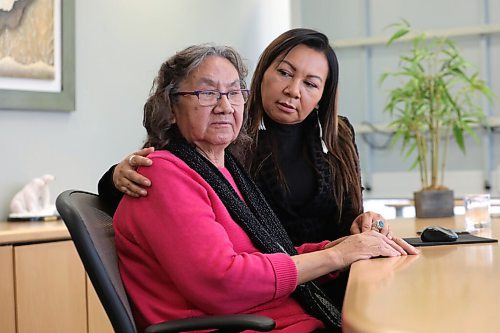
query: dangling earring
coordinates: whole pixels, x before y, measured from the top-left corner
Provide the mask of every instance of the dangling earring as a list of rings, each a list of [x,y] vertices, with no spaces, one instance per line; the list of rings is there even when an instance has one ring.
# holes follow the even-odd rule
[[[323,138],[322,127],[320,122],[319,113],[318,109],[316,109],[317,117],[318,120],[319,134],[322,147],[323,153],[326,154],[328,153],[328,149],[325,142]]]
[[[264,121],[264,117],[262,117],[260,121],[258,129],[261,131],[265,131],[266,129],[266,127]]]

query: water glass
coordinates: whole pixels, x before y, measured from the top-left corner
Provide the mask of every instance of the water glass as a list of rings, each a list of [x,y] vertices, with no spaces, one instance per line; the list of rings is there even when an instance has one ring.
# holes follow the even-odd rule
[[[490,194],[468,194],[464,196],[465,219],[466,231],[473,231],[490,226]]]

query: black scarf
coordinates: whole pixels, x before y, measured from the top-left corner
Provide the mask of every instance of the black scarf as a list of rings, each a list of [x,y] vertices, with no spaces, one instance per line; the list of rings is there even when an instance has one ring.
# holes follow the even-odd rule
[[[243,202],[231,185],[214,165],[195,150],[195,148],[186,142],[175,142],[167,145],[166,149],[182,160],[191,168],[203,177],[214,190],[224,204],[231,216],[244,230],[257,248],[264,253],[286,253],[291,256],[296,255],[297,252],[283,227],[257,187],[248,175],[229,153],[225,152],[225,165],[234,179],[245,201]],[[326,326],[333,330],[340,331],[341,323],[341,314],[324,293],[312,281],[297,286],[293,295],[308,313],[323,321]]]

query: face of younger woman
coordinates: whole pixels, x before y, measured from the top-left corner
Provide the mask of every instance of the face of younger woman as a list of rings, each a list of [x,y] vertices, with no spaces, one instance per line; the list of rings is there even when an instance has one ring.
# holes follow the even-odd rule
[[[270,65],[264,74],[261,88],[262,102],[264,110],[269,117],[277,123],[286,124],[294,124],[302,122],[313,110],[318,104],[322,95],[328,74],[328,63],[325,55],[305,45],[300,44],[289,51],[284,58],[280,56]]]

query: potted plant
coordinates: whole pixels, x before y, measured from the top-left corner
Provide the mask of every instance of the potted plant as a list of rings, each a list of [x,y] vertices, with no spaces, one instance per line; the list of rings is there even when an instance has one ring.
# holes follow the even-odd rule
[[[485,82],[479,78],[478,74],[461,55],[454,42],[447,38],[429,38],[423,33],[415,34],[406,20],[396,24],[397,30],[390,38],[387,45],[407,35],[412,43],[411,52],[399,56],[399,64],[396,71],[383,73],[380,79],[382,84],[389,76],[401,80],[401,84],[389,91],[389,97],[385,109],[394,118],[389,126],[394,129],[393,142],[401,142],[403,151],[407,157],[415,154],[416,158],[410,169],[419,168],[421,189],[414,194],[416,217],[436,217],[453,216],[454,198],[453,191],[443,185],[449,143],[452,137],[463,153],[465,153],[464,135],[468,134],[478,141],[477,137],[472,127],[476,124],[483,124],[486,118],[480,104],[482,96],[486,96],[491,102],[493,94]]]

